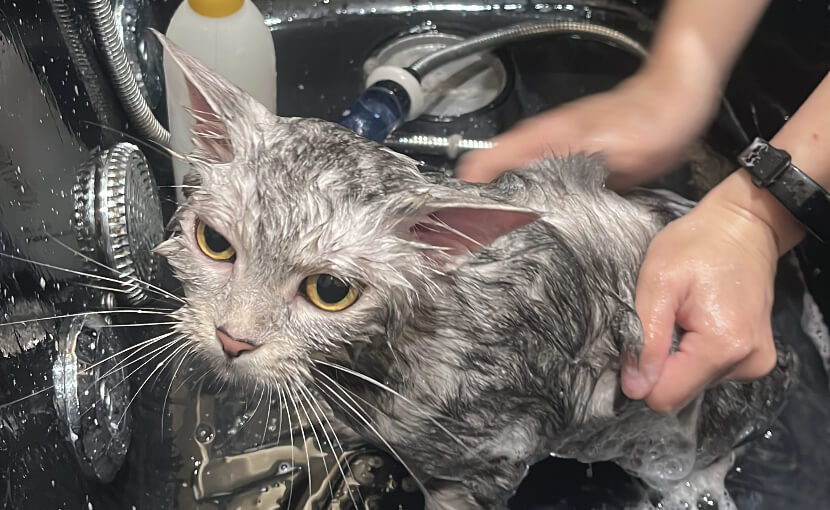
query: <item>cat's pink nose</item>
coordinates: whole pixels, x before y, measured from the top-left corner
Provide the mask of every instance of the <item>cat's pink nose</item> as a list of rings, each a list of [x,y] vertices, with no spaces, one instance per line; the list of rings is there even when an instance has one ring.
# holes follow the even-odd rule
[[[230,357],[237,357],[244,351],[252,351],[258,347],[244,341],[240,341],[235,339],[220,328],[216,328],[216,335],[222,346],[223,351]]]

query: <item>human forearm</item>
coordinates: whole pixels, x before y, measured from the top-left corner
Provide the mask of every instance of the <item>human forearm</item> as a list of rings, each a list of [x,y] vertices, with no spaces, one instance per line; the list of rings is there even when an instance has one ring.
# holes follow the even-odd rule
[[[664,9],[652,45],[650,59],[644,70],[644,74],[652,76],[675,87],[683,88],[682,93],[689,99],[695,99],[707,107],[715,102],[735,61],[770,0],[743,0],[738,2],[718,0],[669,0]]]
[[[825,188],[830,187],[830,107],[830,75],[828,75],[788,121],[770,141],[773,146],[785,150],[791,155],[793,164]],[[770,193],[755,186],[746,172],[741,170],[736,172],[715,188],[705,200],[738,208],[750,216],[766,223],[774,234],[779,255],[788,251],[802,240],[805,230],[792,216]]]

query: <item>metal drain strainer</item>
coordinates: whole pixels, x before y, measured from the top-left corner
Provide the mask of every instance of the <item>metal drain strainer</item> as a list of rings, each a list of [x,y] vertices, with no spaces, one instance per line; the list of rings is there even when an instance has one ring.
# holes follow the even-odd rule
[[[507,81],[507,73],[501,61],[490,53],[483,52],[471,55],[446,64],[423,77],[422,82],[426,107],[424,114],[436,117],[455,117],[476,111],[490,104],[502,93]],[[463,37],[435,32],[401,37],[383,47],[371,58],[364,63],[364,71],[367,77],[379,65],[391,65],[403,67],[410,65],[422,57],[445,47],[463,40]]]

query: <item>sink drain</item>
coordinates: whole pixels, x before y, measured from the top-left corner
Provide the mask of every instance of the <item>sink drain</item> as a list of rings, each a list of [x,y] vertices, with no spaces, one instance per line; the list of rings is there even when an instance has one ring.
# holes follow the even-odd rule
[[[490,53],[483,52],[464,57],[439,67],[422,78],[421,82],[426,106],[424,115],[442,118],[456,117],[476,111],[487,106],[497,99],[507,84],[507,73],[501,61]],[[423,57],[452,44],[462,41],[462,37],[434,32],[412,35],[400,38],[381,48],[376,55],[365,62],[363,67],[367,77],[379,65],[388,65],[406,67]]]

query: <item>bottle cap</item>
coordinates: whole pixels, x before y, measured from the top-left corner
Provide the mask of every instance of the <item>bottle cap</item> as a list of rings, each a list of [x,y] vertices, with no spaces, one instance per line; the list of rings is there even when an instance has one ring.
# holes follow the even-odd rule
[[[188,0],[190,7],[197,13],[203,16],[218,18],[229,16],[237,11],[243,6],[244,0]]]

